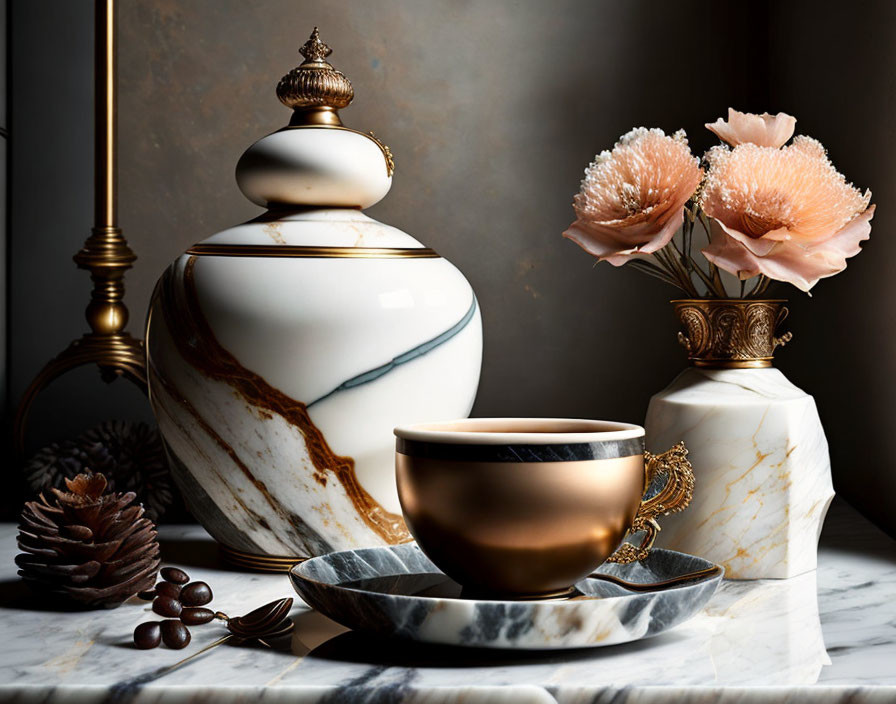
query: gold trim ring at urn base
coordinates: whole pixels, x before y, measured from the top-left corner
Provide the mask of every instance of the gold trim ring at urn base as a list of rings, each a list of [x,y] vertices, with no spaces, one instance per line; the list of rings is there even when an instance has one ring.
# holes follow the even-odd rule
[[[295,556],[275,556],[256,554],[244,552],[219,543],[219,549],[224,562],[234,567],[259,572],[270,572],[283,573],[287,572],[295,565],[305,561],[310,558]]]

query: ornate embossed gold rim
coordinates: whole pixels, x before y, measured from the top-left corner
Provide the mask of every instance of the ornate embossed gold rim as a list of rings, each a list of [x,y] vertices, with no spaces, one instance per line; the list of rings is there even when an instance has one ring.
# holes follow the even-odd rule
[[[287,572],[295,565],[305,561],[309,557],[285,556],[272,556],[247,553],[219,543],[220,552],[225,562],[236,567],[245,568],[262,572]]]
[[[773,354],[775,349],[786,344],[792,337],[791,333],[776,335],[776,331],[788,315],[785,299],[676,299],[670,301],[684,330],[678,333],[678,341],[687,351],[690,364],[694,367],[724,369],[767,368],[773,366]]]
[[[401,258],[440,258],[440,254],[429,248],[383,248],[269,245],[196,244],[186,251],[187,255],[200,256],[259,257],[310,258],[359,258],[378,259]]]

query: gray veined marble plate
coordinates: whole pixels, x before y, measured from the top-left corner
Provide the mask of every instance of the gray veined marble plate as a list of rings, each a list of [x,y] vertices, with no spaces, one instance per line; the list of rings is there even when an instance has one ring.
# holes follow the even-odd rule
[[[495,601],[461,598],[461,588],[442,573],[413,542],[402,545],[337,552],[315,558],[293,567],[289,574],[294,587],[306,603],[332,619],[352,629],[432,643],[472,647],[518,649],[563,649],[612,645],[650,637],[678,625],[698,612],[714,593],[723,576],[721,568],[712,575],[669,588],[637,593],[600,579],[587,578],[575,586],[581,594],[577,599],[533,601]],[[704,559],[672,551],[655,549],[644,562],[624,565],[606,563],[597,570],[636,583],[658,582],[716,566]]]

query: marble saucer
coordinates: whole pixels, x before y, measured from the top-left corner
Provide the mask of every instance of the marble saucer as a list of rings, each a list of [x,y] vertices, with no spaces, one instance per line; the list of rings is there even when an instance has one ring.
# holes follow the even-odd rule
[[[653,636],[676,626],[697,613],[712,596],[722,579],[723,569],[676,586],[646,591],[633,591],[602,579],[588,578],[576,584],[577,596],[563,600],[503,601],[462,597],[461,587],[443,574],[413,542],[401,545],[336,552],[314,558],[293,567],[289,575],[295,589],[308,605],[351,629],[430,643],[471,647],[528,650],[581,648],[618,644]],[[626,565],[605,563],[596,572],[617,577],[631,583],[655,583],[717,566],[707,560],[669,550],[653,549],[646,560]]]

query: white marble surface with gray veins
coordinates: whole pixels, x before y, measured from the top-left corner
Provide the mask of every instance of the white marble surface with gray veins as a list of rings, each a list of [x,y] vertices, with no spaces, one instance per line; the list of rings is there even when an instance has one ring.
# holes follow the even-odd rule
[[[589,577],[579,582],[570,598],[509,601],[466,594],[459,584],[449,579],[429,560],[415,542],[402,545],[337,552],[310,560],[293,568],[290,575],[296,590],[308,605],[351,629],[434,644],[509,650],[554,650],[616,645],[654,636],[686,621],[706,605],[722,581],[722,571],[716,565],[700,558],[662,549],[652,550],[644,561],[625,564],[604,563],[597,571],[636,584],[652,584],[689,575],[694,576],[673,588],[638,593],[611,582]],[[695,576],[710,569],[712,573]]]
[[[160,679],[135,686],[132,679],[191,654],[222,635],[224,629],[215,623],[193,628],[193,642],[184,650],[136,651],[129,643],[134,626],[152,617],[145,602],[128,602],[116,610],[74,613],[53,612],[32,599],[14,573],[15,527],[7,523],[0,528],[0,701],[88,703],[99,702],[298,702],[410,702],[419,704],[533,702],[648,704],[685,701],[748,704],[755,702],[896,702],[896,545],[843,503],[835,503],[824,530],[818,570],[789,580],[725,581],[701,613],[678,627],[648,640],[603,648],[535,653],[477,650],[404,643],[348,632],[296,602],[293,614],[297,627],[289,649],[271,650],[221,646]],[[212,584],[216,596],[213,607],[233,615],[293,592],[285,575],[241,574],[220,566],[215,546],[199,527],[163,529],[165,560]]]

